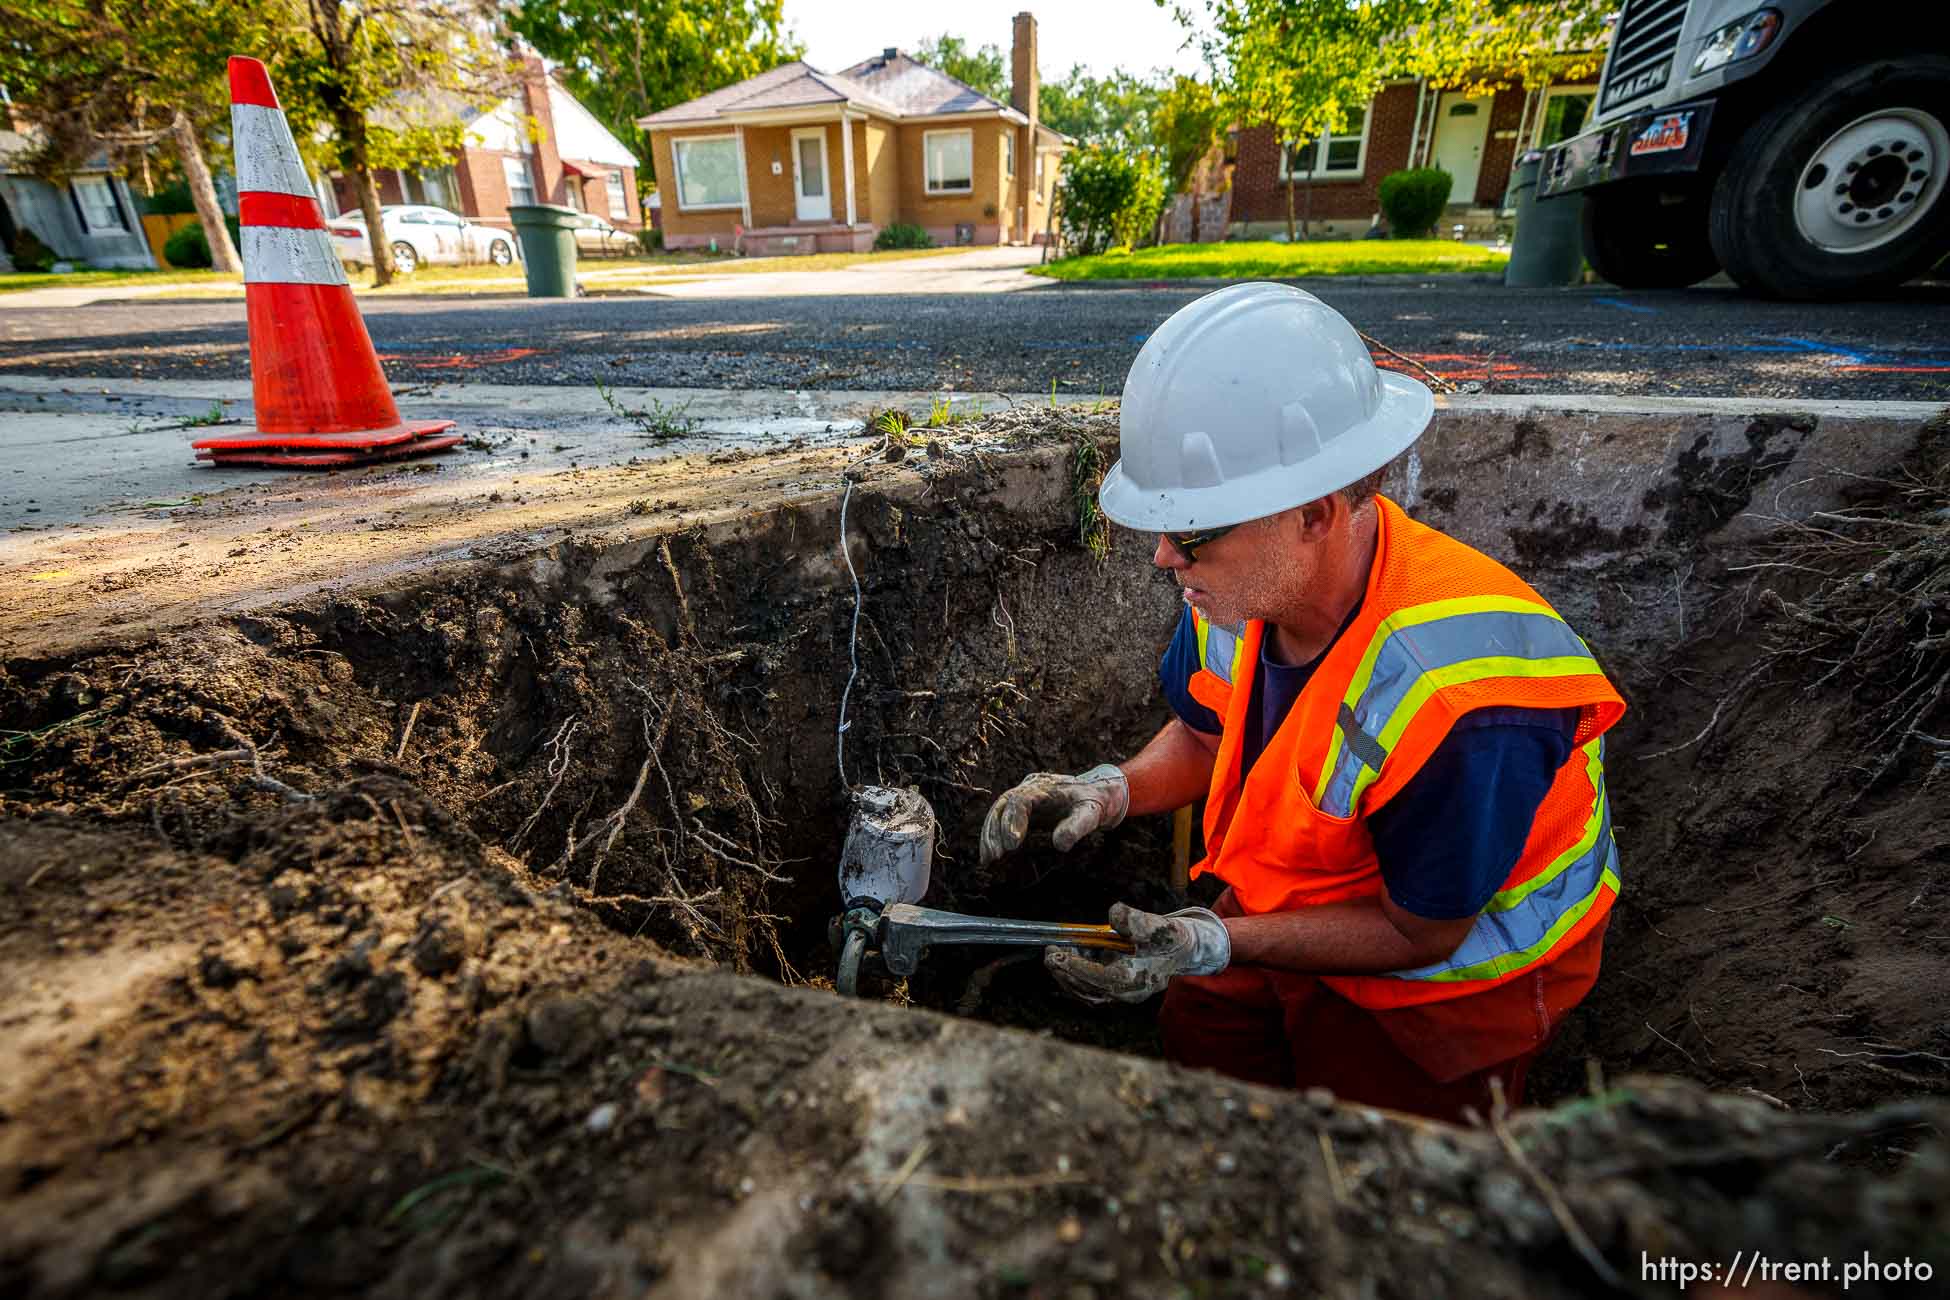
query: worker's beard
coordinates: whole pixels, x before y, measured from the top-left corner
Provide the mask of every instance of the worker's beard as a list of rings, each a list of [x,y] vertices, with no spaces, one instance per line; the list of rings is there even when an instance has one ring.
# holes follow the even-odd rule
[[[1253,618],[1278,623],[1306,604],[1310,589],[1317,579],[1320,561],[1316,547],[1283,544],[1276,538],[1272,542],[1250,561],[1252,567],[1236,570],[1236,578],[1222,573],[1217,580],[1224,585],[1218,590],[1202,587],[1196,569],[1187,572],[1193,581],[1180,577],[1180,585],[1201,591],[1195,607],[1211,624],[1224,627],[1235,626]]]

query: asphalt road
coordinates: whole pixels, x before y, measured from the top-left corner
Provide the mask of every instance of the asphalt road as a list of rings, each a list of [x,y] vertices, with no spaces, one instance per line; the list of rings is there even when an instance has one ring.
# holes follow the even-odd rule
[[[528,385],[621,385],[782,389],[937,389],[1115,394],[1147,333],[1205,287],[1050,287],[1007,295],[855,296],[699,300],[630,295],[555,302],[518,299],[395,299],[363,303],[370,331],[396,385],[435,380]],[[1468,279],[1382,284],[1317,281],[1308,286],[1381,344],[1448,377],[1498,393],[1590,393],[1950,400],[1950,284],[1914,285],[1885,300],[1824,306],[1764,302],[1719,289],[1634,294],[1610,289],[1514,291]],[[249,372],[243,303],[148,299],[75,308],[9,311],[0,297],[0,386],[10,374],[159,378],[246,378]]]

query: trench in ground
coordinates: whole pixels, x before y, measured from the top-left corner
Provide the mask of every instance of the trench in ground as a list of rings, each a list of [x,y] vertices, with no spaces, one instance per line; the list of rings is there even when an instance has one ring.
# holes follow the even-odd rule
[[[135,646],[6,667],[10,823],[0,862],[22,908],[6,941],[18,969],[73,975],[82,956],[116,966],[95,994],[67,989],[68,1050],[86,1053],[91,1017],[141,974],[130,955],[196,951],[189,1001],[262,994],[198,1022],[270,1079],[316,1069],[373,1113],[397,1119],[453,1072],[456,1053],[493,1078],[541,1066],[578,1031],[529,1016],[507,1042],[483,1048],[496,1005],[641,958],[699,959],[797,984],[830,978],[834,871],[847,813],[835,760],[840,697],[857,653],[845,754],[850,779],[919,788],[942,826],[929,904],[975,913],[1095,921],[1112,900],[1169,907],[1169,820],[1139,820],[1067,855],[1032,850],[990,872],[975,863],[976,829],[992,795],[1031,769],[1072,771],[1132,752],[1165,720],[1154,673],[1178,600],[1136,540],[1103,534],[1084,505],[1114,443],[1114,421],[1072,415],[1042,444],[870,472],[844,499],[849,550],[864,588],[856,643],[837,493],[779,504],[712,528],[551,550],[385,590],[332,595]],[[1946,1087],[1950,1033],[1937,996],[1947,940],[1934,916],[1950,845],[1936,818],[1932,735],[1940,735],[1942,652],[1925,643],[1853,669],[1782,652],[1818,635],[1821,565],[1855,579],[1894,552],[1886,545],[1822,550],[1802,525],[1729,539],[1728,526],[1787,472],[1810,429],[1762,421],[1693,449],[1631,487],[1643,523],[1613,528],[1585,503],[1487,496],[1458,466],[1551,460],[1549,430],[1518,427],[1495,446],[1411,466],[1396,493],[1513,563],[1583,634],[1631,703],[1608,762],[1626,886],[1610,932],[1604,977],[1535,1072],[1532,1101],[1573,1098],[1604,1073],[1656,1068],[1796,1110],[1848,1110]],[[1062,1001],[1035,961],[937,949],[905,987],[870,980],[869,994],[1140,1055],[1156,1055],[1151,1009],[1087,1010]],[[56,1120],[25,1144],[19,1121],[0,1129],[18,1195],[58,1182],[95,1122]],[[166,1114],[136,1115],[124,1140],[165,1141],[200,1077],[155,1044],[129,1077],[173,1098]],[[1888,482],[1942,484],[1935,434],[1888,452]],[[341,1101],[262,1105],[260,1138],[275,1143]],[[469,980],[452,1023],[430,1023],[419,987]],[[1878,1136],[1855,1155],[1897,1164],[1921,1139],[1910,1129]],[[1927,552],[1885,583],[1892,593],[1938,580]],[[46,1027],[9,1045],[26,1061],[64,1040]],[[235,892],[208,894],[211,863],[236,864]],[[428,921],[424,910],[455,889],[463,914]],[[518,924],[500,913],[517,894],[544,908]],[[184,921],[186,902],[229,918],[214,928]],[[1915,498],[1863,490],[1878,511]],[[0,1115],[34,1110],[15,1094]],[[69,1102],[100,1101],[73,1082]]]

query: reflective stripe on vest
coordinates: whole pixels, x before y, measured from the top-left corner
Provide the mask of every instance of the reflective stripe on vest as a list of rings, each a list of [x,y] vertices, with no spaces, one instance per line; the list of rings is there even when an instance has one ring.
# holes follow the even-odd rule
[[[1242,648],[1243,625],[1235,629],[1213,625],[1194,610],[1194,620],[1197,633],[1200,665],[1230,687],[1234,681],[1236,661]]]
[[[1351,817],[1363,792],[1372,784],[1387,756],[1424,703],[1440,689],[1492,677],[1543,678],[1602,674],[1581,638],[1549,607],[1512,597],[1483,596],[1436,601],[1399,611],[1380,622],[1348,688],[1314,795],[1315,806],[1334,816]]]
[[[1589,777],[1596,792],[1593,810],[1581,838],[1538,874],[1495,894],[1457,950],[1445,962],[1388,973],[1394,979],[1453,981],[1496,979],[1526,966],[1545,955],[1597,903],[1602,887],[1619,892],[1618,864],[1602,770],[1603,736],[1582,747]]]

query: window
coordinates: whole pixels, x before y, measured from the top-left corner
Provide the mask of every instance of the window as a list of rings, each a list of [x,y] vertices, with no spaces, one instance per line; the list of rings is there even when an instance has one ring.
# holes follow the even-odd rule
[[[629,215],[627,209],[627,195],[623,174],[619,171],[606,174],[606,188],[609,214],[612,219],[627,219]]]
[[[1594,100],[1594,93],[1590,91],[1563,92],[1553,91],[1547,95],[1541,127],[1535,146],[1541,148],[1572,138],[1580,132],[1587,118]]]
[[[503,166],[511,205],[530,205],[536,203],[536,192],[532,170],[528,158],[503,157]]]
[[[1363,109],[1351,113],[1345,130],[1298,145],[1289,144],[1283,152],[1281,179],[1309,176],[1332,178],[1354,178],[1362,174],[1367,136],[1368,112]]]
[[[744,203],[744,188],[736,136],[714,136],[673,140],[672,147],[677,176],[677,194],[679,206],[686,209],[736,208]]]
[[[923,132],[925,184],[926,194],[972,193],[973,134],[972,130],[959,130]]]
[[[453,168],[449,166],[417,173],[414,179],[416,183],[408,189],[408,197],[416,202],[447,209],[455,209],[458,188]]]
[[[1040,149],[1035,156],[1034,165],[1034,186],[1036,194],[1041,197],[1044,191],[1045,171],[1045,159]]]
[[[1003,152],[1005,176],[1012,180],[1016,174],[1016,161],[1015,134],[1013,130],[1007,130],[1003,136],[1004,148]]]
[[[72,183],[71,191],[82,218],[84,230],[90,234],[105,235],[128,232],[129,227],[109,181],[105,177],[88,176],[76,178]]]
[[[581,180],[571,174],[565,178],[564,189],[566,205],[577,212],[585,211],[581,190]]]

